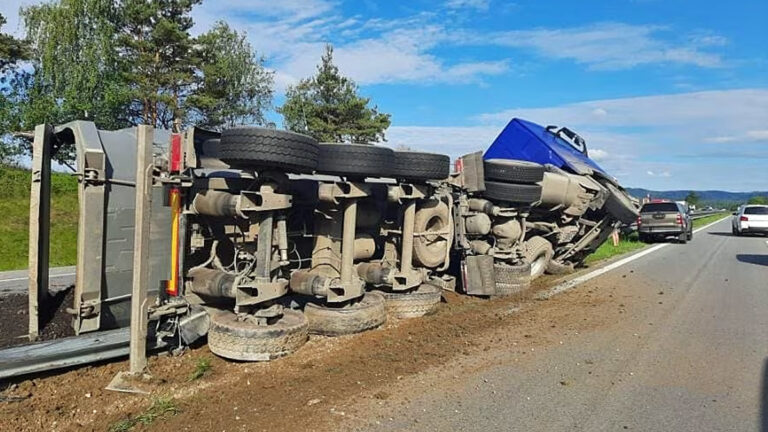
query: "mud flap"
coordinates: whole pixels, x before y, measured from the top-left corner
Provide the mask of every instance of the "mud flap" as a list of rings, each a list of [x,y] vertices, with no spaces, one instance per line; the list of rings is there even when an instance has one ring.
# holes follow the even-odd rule
[[[493,257],[489,255],[475,255],[473,256],[467,256],[462,264],[463,287],[466,294],[473,295],[494,295],[496,291],[494,276]]]

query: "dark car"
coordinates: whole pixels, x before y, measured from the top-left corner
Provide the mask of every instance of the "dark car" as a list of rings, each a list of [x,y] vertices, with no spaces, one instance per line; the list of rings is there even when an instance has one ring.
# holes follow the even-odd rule
[[[656,239],[674,236],[683,244],[692,239],[693,233],[692,219],[688,207],[678,202],[668,201],[662,202],[651,202],[644,204],[640,211],[640,215],[637,222],[639,236],[640,240],[647,243]]]

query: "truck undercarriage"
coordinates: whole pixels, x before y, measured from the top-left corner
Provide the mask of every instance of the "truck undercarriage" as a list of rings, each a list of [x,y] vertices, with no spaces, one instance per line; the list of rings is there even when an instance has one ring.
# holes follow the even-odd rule
[[[301,134],[258,128],[234,128],[217,133],[193,127],[180,134],[143,127],[102,132],[89,122],[75,122],[57,127],[41,124],[35,133],[31,220],[30,281],[30,339],[38,335],[37,309],[47,300],[47,249],[50,158],[57,147],[70,144],[76,148],[80,203],[77,276],[71,313],[76,334],[129,327],[141,329],[136,317],[148,324],[143,336],[179,347],[205,336],[213,353],[234,360],[265,361],[299,350],[310,333],[334,336],[375,329],[389,317],[412,318],[432,312],[440,302],[442,289],[483,296],[509,295],[524,291],[540,274],[571,272],[620,225],[635,221],[637,207],[615,182],[606,176],[577,174],[553,165],[506,159],[484,159],[480,152],[461,157],[452,173],[448,155],[394,150],[377,145],[321,143]],[[149,144],[151,155],[142,159],[141,150]],[[132,301],[141,303],[145,309],[132,308]]]

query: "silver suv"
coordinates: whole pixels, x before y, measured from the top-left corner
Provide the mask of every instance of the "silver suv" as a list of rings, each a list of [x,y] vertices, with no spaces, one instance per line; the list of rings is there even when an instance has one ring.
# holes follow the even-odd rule
[[[688,207],[680,203],[671,201],[663,201],[661,202],[650,202],[643,205],[640,212],[637,222],[639,237],[642,242],[648,243],[658,238],[665,238],[671,236],[675,236],[682,244],[692,239],[693,233],[692,219]]]

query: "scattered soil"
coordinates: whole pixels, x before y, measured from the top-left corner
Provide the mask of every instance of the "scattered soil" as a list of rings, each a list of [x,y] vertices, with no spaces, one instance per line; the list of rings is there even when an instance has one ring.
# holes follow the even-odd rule
[[[28,336],[28,298],[26,294],[13,294],[5,296],[0,296],[0,348],[25,344],[29,343]],[[41,335],[41,340],[48,340],[75,335],[71,324],[72,316],[66,313],[65,309],[73,305],[74,287],[70,287],[52,294],[50,299],[40,311]]]
[[[458,359],[480,358],[501,347],[523,355],[534,346],[554,344],[566,333],[601,325],[608,315],[592,309],[609,300],[607,295],[597,296],[584,288],[547,301],[532,300],[536,292],[547,285],[542,281],[526,294],[513,298],[483,299],[444,293],[444,301],[434,315],[412,320],[389,320],[382,328],[356,335],[333,338],[314,336],[296,354],[267,363],[243,363],[227,361],[214,356],[206,346],[192,349],[181,357],[155,356],[149,359],[149,368],[154,378],[152,396],[128,395],[102,390],[116,373],[128,368],[126,361],[88,367],[11,383],[0,397],[12,397],[16,402],[0,402],[0,416],[8,430],[28,431],[45,430],[105,431],[117,422],[141,413],[149,407],[154,396],[173,396],[181,412],[158,420],[148,426],[138,425],[135,430],[177,431],[182,430],[258,430],[281,431],[306,430],[335,430],[356,403],[365,400],[378,401],[390,398],[391,385],[426,371],[442,368]],[[211,369],[202,379],[189,381],[199,358],[211,358]]]

